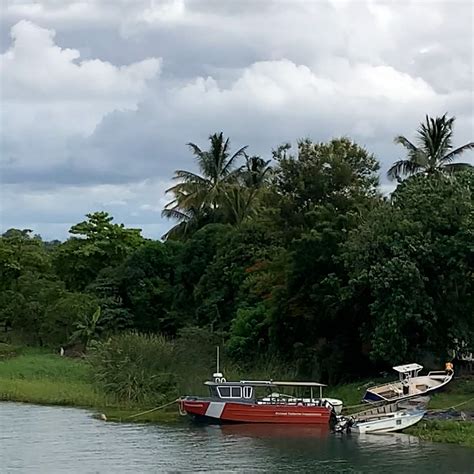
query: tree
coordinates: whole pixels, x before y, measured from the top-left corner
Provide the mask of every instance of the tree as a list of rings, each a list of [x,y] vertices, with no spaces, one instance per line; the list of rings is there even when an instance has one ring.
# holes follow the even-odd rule
[[[474,271],[473,206],[474,172],[469,169],[451,176],[441,174],[419,175],[408,178],[397,188],[390,203],[385,203],[374,210],[352,234],[344,247],[343,258],[350,277],[350,286],[354,301],[362,302],[368,311],[364,322],[360,327],[361,335],[368,345],[373,360],[394,363],[406,360],[407,355],[421,357],[425,350],[443,359],[458,339],[474,344]]]
[[[69,289],[82,290],[94,280],[102,269],[119,265],[137,248],[145,241],[141,235],[141,229],[126,228],[123,224],[113,224],[113,217],[106,212],[94,212],[86,215],[87,220],[72,226],[70,232],[73,236],[55,250],[54,259],[56,271],[66,283]]]
[[[434,118],[426,116],[425,123],[421,123],[417,131],[416,145],[403,136],[397,136],[394,140],[396,144],[399,144],[406,148],[408,152],[407,158],[395,162],[386,174],[390,180],[399,180],[404,176],[408,176],[421,173],[427,174],[431,174],[439,172],[444,172],[453,173],[473,166],[466,163],[453,163],[454,160],[467,150],[474,149],[474,142],[470,142],[455,149],[454,150],[452,145],[453,127],[455,117],[448,118],[446,113],[443,116]]]
[[[51,273],[52,269],[50,259],[40,238],[30,236],[32,231],[28,229],[9,229],[0,238],[0,289],[7,289],[22,275],[28,272]]]
[[[361,212],[372,205],[377,195],[379,164],[374,156],[358,145],[347,138],[334,139],[327,143],[314,143],[308,140],[298,142],[298,152],[296,156],[289,154],[291,145],[285,144],[273,152],[277,163],[274,172],[272,189],[274,196],[268,196],[271,213],[270,219],[283,230],[288,241],[300,235],[306,229],[314,227],[316,215],[313,211],[319,206],[331,205],[339,214],[350,211]]]
[[[207,220],[206,216],[210,215],[216,221],[215,215],[222,205],[226,188],[230,184],[235,183],[241,168],[236,167],[238,158],[243,156],[247,146],[243,147],[231,155],[230,150],[230,140],[225,138],[222,132],[209,136],[210,148],[206,151],[202,150],[199,146],[193,143],[187,143],[196,158],[200,174],[184,170],[177,170],[173,179],[179,182],[165,192],[173,194],[174,199],[166,205],[162,213],[164,217],[176,219],[181,223],[188,223],[187,227],[181,225],[181,229],[186,230],[190,228],[189,223],[200,219]],[[172,229],[167,235],[173,235],[176,231]]]

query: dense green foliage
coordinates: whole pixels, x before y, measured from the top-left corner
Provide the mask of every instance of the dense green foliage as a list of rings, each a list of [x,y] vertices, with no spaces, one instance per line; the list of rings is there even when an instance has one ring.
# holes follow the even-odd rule
[[[202,357],[207,362],[217,342],[223,347],[227,364],[246,369],[264,366],[270,360],[302,376],[334,383],[378,370],[395,363],[427,359],[440,363],[461,343],[472,350],[474,334],[474,170],[468,167],[456,173],[437,165],[435,172],[416,173],[399,184],[389,199],[378,193],[378,162],[371,153],[344,137],[323,144],[302,140],[294,152],[288,144],[274,150],[272,163],[246,153],[245,146],[232,155],[229,141],[220,134],[214,134],[208,152],[191,143],[200,174],[177,170],[175,185],[169,190],[173,198],[163,214],[179,221],[163,242],[144,239],[139,231],[116,224],[106,212],[95,212],[71,228],[71,238],[64,242],[45,243],[30,231],[11,229],[0,238],[0,324],[4,331],[1,340],[56,347],[79,344],[82,350],[99,340],[102,362],[97,370],[100,381],[128,398],[144,396],[165,386],[169,394],[180,390],[176,364],[168,367],[166,360]],[[122,379],[114,381],[106,374],[115,371],[122,378],[136,374],[133,389],[126,389]],[[439,157],[451,147],[451,135],[445,133]],[[119,370],[124,361],[138,361],[143,356],[143,365]],[[139,344],[131,330],[148,334],[149,342]],[[452,128],[446,118],[431,125]],[[151,362],[158,346],[163,350],[159,361]]]

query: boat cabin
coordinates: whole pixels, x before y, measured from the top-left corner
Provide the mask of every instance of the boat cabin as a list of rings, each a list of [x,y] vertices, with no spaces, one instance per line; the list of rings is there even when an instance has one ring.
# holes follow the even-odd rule
[[[300,403],[307,404],[314,404],[322,398],[322,388],[326,385],[315,382],[279,382],[270,380],[268,381],[258,380],[260,381],[245,380],[233,382],[227,381],[221,373],[214,373],[212,381],[204,382],[209,389],[209,394],[212,399],[216,399],[224,401],[234,401],[255,403],[262,404],[275,404],[279,403],[294,404]],[[285,395],[277,392],[276,389],[283,386],[292,387],[300,387],[309,388],[310,393],[308,398],[296,397],[292,395]],[[267,388],[267,395],[263,397],[257,397],[257,388]],[[315,388],[319,388],[319,397],[315,398],[313,393]]]

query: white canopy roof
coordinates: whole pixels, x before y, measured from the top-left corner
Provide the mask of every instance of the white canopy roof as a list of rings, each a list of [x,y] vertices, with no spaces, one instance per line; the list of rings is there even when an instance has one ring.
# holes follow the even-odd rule
[[[271,381],[241,381],[241,383],[246,384],[264,385],[277,386],[289,386],[310,387],[325,387],[326,385],[316,382],[309,382],[277,381],[269,380]]]
[[[413,371],[415,371],[423,369],[423,365],[422,367],[421,365],[414,363],[410,364],[407,364],[393,367],[394,370],[400,373],[405,373]]]

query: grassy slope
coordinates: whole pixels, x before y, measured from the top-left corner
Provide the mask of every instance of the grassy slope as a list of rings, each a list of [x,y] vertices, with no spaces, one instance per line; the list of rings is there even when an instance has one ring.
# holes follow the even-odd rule
[[[406,430],[407,433],[412,434],[429,441],[455,443],[474,448],[474,422],[465,421],[429,420],[423,420],[413,427]],[[446,410],[454,406],[457,411],[474,413],[474,379],[470,379],[455,379],[447,386],[446,390],[437,394],[432,397],[429,404],[429,409],[436,410]],[[464,403],[469,399],[469,403]],[[458,408],[457,405],[462,403]]]
[[[130,404],[117,403],[117,401],[98,390],[90,383],[91,376],[88,364],[82,360],[66,358],[36,349],[22,349],[13,357],[1,357],[2,352],[0,347],[0,400],[53,405],[65,405],[94,408],[101,413],[105,413],[109,420],[122,421],[135,414],[151,408]],[[176,419],[176,410],[172,407],[172,411],[165,412],[159,411],[150,413],[130,420],[139,421],[168,421]]]

